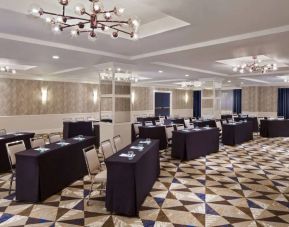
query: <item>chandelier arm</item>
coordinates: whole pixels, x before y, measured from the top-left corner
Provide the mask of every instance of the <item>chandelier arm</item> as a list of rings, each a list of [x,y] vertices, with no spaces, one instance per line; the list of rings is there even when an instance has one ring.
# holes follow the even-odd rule
[[[72,16],[64,16],[69,20],[70,19],[81,20],[85,21],[90,22],[90,20],[85,18],[83,18]],[[43,11],[43,14],[55,16],[63,16],[61,14],[53,13],[45,11]]]
[[[115,23],[128,24],[128,21],[121,21],[113,20],[115,21],[107,20],[99,20],[96,22],[101,23]]]
[[[131,33],[115,27],[111,27],[114,25],[110,26],[108,26],[109,28],[114,30],[120,32],[130,35],[131,35]],[[100,25],[105,26],[107,25],[104,24],[99,22]]]
[[[75,27],[79,25],[78,23],[76,24],[70,24],[62,23],[60,24],[65,25],[61,28],[64,29],[71,27]],[[82,24],[88,24],[91,22],[85,22]]]

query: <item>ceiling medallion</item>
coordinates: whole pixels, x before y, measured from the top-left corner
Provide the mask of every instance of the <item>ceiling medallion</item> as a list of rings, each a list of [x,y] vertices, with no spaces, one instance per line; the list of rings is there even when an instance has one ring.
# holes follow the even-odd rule
[[[16,74],[16,70],[14,69],[12,69],[8,66],[1,66],[0,68],[0,72],[2,72]]]
[[[119,37],[119,34],[129,35],[128,36],[133,39],[137,39],[138,37],[137,33],[140,25],[139,19],[135,18],[124,19],[120,18],[124,12],[124,8],[115,7],[111,10],[105,10],[102,5],[101,0],[89,0],[91,3],[91,9],[87,10],[83,4],[79,4],[75,6],[74,10],[77,16],[66,15],[66,8],[69,4],[69,0],[59,0],[60,5],[62,5],[62,13],[55,13],[46,11],[40,7],[35,5],[30,8],[29,13],[36,17],[44,17],[46,22],[52,25],[52,31],[55,33],[59,33],[66,29],[71,29],[70,32],[71,36],[74,37],[78,36],[82,33],[87,33],[90,40],[94,41],[97,37],[97,30],[100,30],[104,32],[111,32],[111,37],[115,39]]]
[[[253,73],[260,73],[264,74],[268,72],[275,71],[279,70],[276,63],[272,64],[262,64],[262,61],[256,57],[253,57],[253,62],[248,64],[236,65],[238,66],[233,67],[233,70],[234,72],[238,72],[242,74],[246,72]]]

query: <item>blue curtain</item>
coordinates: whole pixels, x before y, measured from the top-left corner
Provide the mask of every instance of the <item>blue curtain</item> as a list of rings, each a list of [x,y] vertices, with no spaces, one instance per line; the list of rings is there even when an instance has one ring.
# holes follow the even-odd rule
[[[201,91],[194,91],[193,94],[193,116],[197,118],[200,118],[201,116]]]
[[[283,116],[287,119],[289,119],[289,88],[279,88],[278,91],[278,116]]]
[[[242,90],[240,89],[234,89],[233,92],[233,113],[237,113],[238,114],[242,113]]]

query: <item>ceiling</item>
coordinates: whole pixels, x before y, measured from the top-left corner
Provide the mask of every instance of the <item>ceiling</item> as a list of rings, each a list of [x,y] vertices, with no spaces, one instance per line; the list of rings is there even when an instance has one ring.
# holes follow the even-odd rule
[[[88,41],[86,34],[74,39],[69,36],[69,32],[64,32],[60,35],[54,35],[49,26],[45,24],[43,20],[26,15],[30,5],[35,3],[50,11],[57,11],[61,9],[58,0],[0,0],[0,66],[5,63],[15,67],[18,71],[16,75],[1,75],[2,77],[25,78],[31,79],[92,82],[96,82],[99,66],[111,63],[116,66],[128,67],[135,74],[148,79],[138,82],[142,84],[156,84],[166,86],[175,86],[176,82],[195,80],[212,80],[223,81],[225,87],[236,86],[257,85],[268,86],[289,84],[284,81],[284,77],[289,76],[289,41],[289,0],[284,0],[182,0],[175,1],[161,0],[106,0],[103,4],[109,8],[115,5],[125,7],[126,15],[137,16],[141,19],[140,38],[137,42],[126,38],[112,39],[106,34],[98,33],[98,39],[94,42]],[[264,75],[258,74],[237,74],[232,71],[232,66],[218,62],[227,60],[258,55],[264,55],[283,67],[276,72]],[[69,10],[80,1],[70,0],[71,4]],[[58,55],[60,59],[52,59],[52,55]]]

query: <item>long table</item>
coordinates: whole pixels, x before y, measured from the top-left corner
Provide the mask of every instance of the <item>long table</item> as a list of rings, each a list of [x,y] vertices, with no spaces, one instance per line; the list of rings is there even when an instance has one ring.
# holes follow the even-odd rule
[[[253,126],[253,132],[259,132],[259,128],[258,121],[257,117],[236,117],[233,119],[237,122],[244,121],[251,121],[253,125],[252,128]]]
[[[260,135],[263,137],[271,138],[276,137],[289,137],[289,120],[279,120],[275,119],[273,120],[267,119],[269,120],[261,120],[260,123]]]
[[[68,122],[63,122],[63,138],[66,139],[74,137],[79,135],[88,136],[94,136],[96,137],[95,144],[98,149],[99,145],[99,137],[100,139],[99,125],[97,121],[74,121],[76,122],[70,121],[66,121]]]
[[[82,141],[71,138],[64,141],[70,144],[64,146],[57,143],[46,145],[45,148],[49,148],[49,150],[44,152],[38,151],[34,149],[30,149],[16,154],[16,200],[30,202],[37,202],[42,201],[68,186],[75,181],[86,175],[87,171],[82,149],[89,146],[93,145],[95,141],[95,137],[85,137]]]
[[[27,149],[31,148],[30,139],[31,138],[33,138],[35,134],[34,133],[20,132],[19,133],[3,135],[4,136],[0,136],[0,173],[9,171],[10,170],[10,166],[8,156],[6,147],[6,143],[15,142],[13,141],[23,140]]]
[[[167,147],[167,142],[166,135],[165,126],[140,126],[139,129],[139,138],[144,139],[148,138],[152,139],[156,139],[159,140],[159,149],[162,150],[166,149]]]
[[[160,173],[159,146],[159,142],[156,140],[151,140],[151,144],[143,144],[144,149],[141,151],[131,149],[131,146],[137,146],[141,140],[136,140],[135,142],[110,157],[105,161],[107,169],[106,204],[105,202],[107,210],[119,214],[127,216],[137,216],[141,205],[152,188]],[[130,160],[126,157],[120,157],[121,154],[127,154],[129,151],[134,151],[135,157]]]
[[[209,119],[207,120],[197,120],[193,122],[194,124],[194,126],[201,127],[207,127],[205,126],[213,127],[217,127],[216,124],[215,120],[211,120]]]
[[[224,123],[222,126],[222,141],[224,145],[229,145],[233,146],[239,144],[241,144],[248,141],[253,140],[253,123],[250,121],[246,122],[242,122],[228,123]]]
[[[219,150],[219,130],[216,128],[200,128],[198,129],[188,129],[176,131],[173,132],[172,145],[172,151],[171,156],[178,159],[185,160],[190,160],[198,158],[210,154]]]

